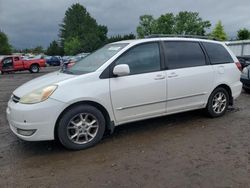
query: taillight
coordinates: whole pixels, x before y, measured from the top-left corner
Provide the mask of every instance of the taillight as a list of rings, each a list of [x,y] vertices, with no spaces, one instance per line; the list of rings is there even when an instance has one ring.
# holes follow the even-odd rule
[[[235,63],[238,69],[242,72],[242,66],[240,62],[237,62]]]

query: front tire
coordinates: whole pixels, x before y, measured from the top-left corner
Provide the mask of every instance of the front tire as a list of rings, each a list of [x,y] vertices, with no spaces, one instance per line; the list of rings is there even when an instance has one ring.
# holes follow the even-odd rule
[[[208,115],[213,118],[219,117],[224,115],[226,112],[228,108],[229,104],[229,95],[226,89],[219,87],[220,88],[216,88],[212,93],[209,98],[206,109]]]
[[[57,130],[57,135],[59,140],[62,145],[68,149],[77,150],[85,149],[93,146],[99,142],[102,138],[105,130],[105,119],[102,113],[96,108],[92,106],[88,105],[78,105],[66,111],[63,115],[59,122]]]
[[[34,64],[35,65],[31,65],[30,70],[31,73],[39,73],[40,69],[40,67],[38,65]]]

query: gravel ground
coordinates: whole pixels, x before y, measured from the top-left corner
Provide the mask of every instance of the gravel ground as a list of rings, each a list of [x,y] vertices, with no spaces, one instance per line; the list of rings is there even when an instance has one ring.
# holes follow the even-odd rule
[[[202,111],[196,111],[163,117],[124,125],[116,128],[114,134],[106,137],[96,147],[81,151],[68,151],[55,141],[45,142],[29,142],[21,141],[12,134],[7,123],[5,113],[7,102],[13,90],[27,81],[33,78],[55,70],[57,68],[46,68],[38,74],[32,74],[24,72],[0,76],[0,187],[99,187],[182,187],[192,188],[197,187],[235,187],[246,188],[250,187],[250,95],[243,92],[225,116],[217,119],[210,119],[203,115]]]

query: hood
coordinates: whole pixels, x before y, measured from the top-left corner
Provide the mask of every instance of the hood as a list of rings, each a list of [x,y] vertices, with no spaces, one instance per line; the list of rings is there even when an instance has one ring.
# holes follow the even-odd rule
[[[21,97],[37,89],[50,85],[56,84],[60,82],[77,76],[78,75],[74,75],[62,73],[61,74],[58,70],[57,72],[53,72],[40,77],[34,79],[22,85],[16,89],[13,93],[15,95],[19,97]]]

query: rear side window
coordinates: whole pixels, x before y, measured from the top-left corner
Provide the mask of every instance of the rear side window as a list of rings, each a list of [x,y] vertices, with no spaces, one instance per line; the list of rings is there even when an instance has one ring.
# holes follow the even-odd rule
[[[15,61],[19,61],[19,57],[15,57],[14,59]]]
[[[165,46],[166,61],[168,69],[174,69],[191,67],[200,66],[206,65],[206,61],[204,53],[201,48],[199,43],[195,42],[177,41],[166,41],[168,42],[164,42]]]
[[[202,43],[209,57],[211,64],[217,64],[232,63],[234,62],[231,56],[227,50],[226,50],[224,46],[220,44],[214,43],[202,42],[204,43]]]
[[[121,56],[116,62],[116,65],[121,64],[126,64],[129,66],[130,70],[130,74],[138,74],[152,72],[159,71],[161,70],[160,61],[160,56],[159,47],[158,43],[146,43],[134,47]]]

